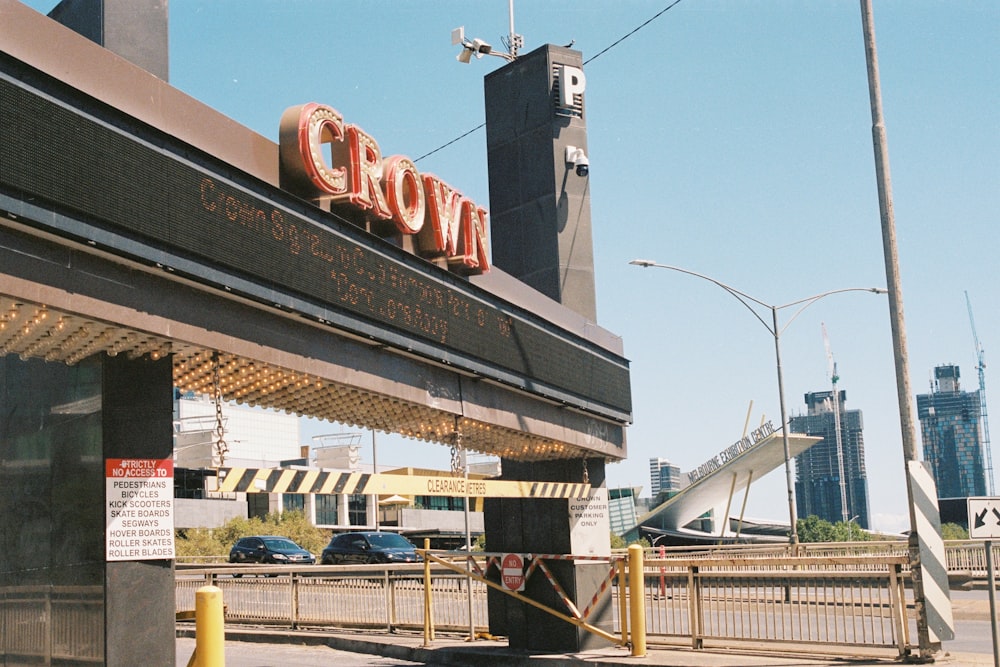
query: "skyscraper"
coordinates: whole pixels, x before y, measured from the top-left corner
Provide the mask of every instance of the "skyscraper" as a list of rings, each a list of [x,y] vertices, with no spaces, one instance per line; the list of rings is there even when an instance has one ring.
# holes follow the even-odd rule
[[[616,535],[624,535],[635,527],[638,521],[638,514],[635,500],[639,494],[641,487],[627,488],[614,488],[608,489],[608,506],[611,532]]]
[[[650,465],[651,497],[655,499],[661,491],[675,491],[680,489],[680,470],[678,466],[672,464],[668,459],[660,458],[650,458]]]
[[[865,468],[862,412],[858,410],[845,410],[846,391],[838,391],[839,404],[835,405],[833,391],[805,393],[808,414],[790,418],[790,428],[792,432],[824,438],[796,458],[796,480],[795,484],[797,513],[800,518],[815,515],[832,523],[852,519],[864,529],[870,527],[867,477]],[[838,451],[836,414],[840,417],[840,446]]]
[[[936,483],[938,498],[954,498],[986,495],[985,470],[980,425],[980,400],[978,391],[966,392],[960,390],[959,367],[954,365],[943,365],[934,368],[934,383],[930,394],[917,395],[917,405],[925,460],[929,463]]]

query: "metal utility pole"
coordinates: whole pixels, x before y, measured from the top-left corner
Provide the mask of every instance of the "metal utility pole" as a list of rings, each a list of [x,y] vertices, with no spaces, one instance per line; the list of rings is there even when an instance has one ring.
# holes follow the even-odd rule
[[[875,164],[889,302],[890,317],[905,474],[910,521],[909,545],[914,601],[917,617],[917,632],[921,660],[932,662],[941,649],[941,641],[931,641],[924,576],[925,565],[922,561],[918,525],[927,525],[927,516],[918,516],[914,498],[914,484],[911,478],[911,464],[919,464],[910,389],[906,337],[892,197],[886,133],[883,115],[871,0],[860,0],[870,99]],[[947,590],[943,594],[947,601]]]

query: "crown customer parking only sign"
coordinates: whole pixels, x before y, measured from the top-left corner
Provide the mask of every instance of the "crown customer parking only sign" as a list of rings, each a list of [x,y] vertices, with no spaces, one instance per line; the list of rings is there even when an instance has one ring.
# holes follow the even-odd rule
[[[175,554],[173,534],[173,459],[106,459],[106,561],[173,559]]]

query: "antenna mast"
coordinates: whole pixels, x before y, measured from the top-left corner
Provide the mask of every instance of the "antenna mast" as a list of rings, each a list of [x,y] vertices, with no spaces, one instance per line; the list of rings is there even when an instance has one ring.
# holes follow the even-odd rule
[[[523,46],[523,36],[519,35],[515,32],[514,21],[514,0],[509,0],[509,31],[507,47],[512,60],[517,58],[519,49]]]
[[[840,411],[840,404],[837,383],[839,379],[837,371],[825,325],[821,323],[824,345],[828,363],[828,369],[832,386],[832,393],[836,446],[842,517],[843,522],[847,524],[849,515],[844,464]]]
[[[977,336],[971,303],[967,291],[965,291],[967,306],[977,357],[977,366],[979,385],[980,410],[982,429],[981,441],[985,466],[986,479],[988,490],[988,495],[993,496],[995,492],[994,478],[988,420],[988,416],[985,385],[985,370],[984,351]]]
[[[523,36],[515,33],[514,28],[514,7],[513,0],[508,0],[509,12],[509,35],[501,38],[508,50],[504,52],[494,51],[490,44],[481,39],[477,38],[471,40],[466,38],[464,26],[453,29],[451,33],[451,45],[461,45],[463,48],[456,58],[460,62],[469,64],[473,55],[479,60],[484,55],[490,55],[500,57],[510,62],[516,60],[519,49],[523,47]]]

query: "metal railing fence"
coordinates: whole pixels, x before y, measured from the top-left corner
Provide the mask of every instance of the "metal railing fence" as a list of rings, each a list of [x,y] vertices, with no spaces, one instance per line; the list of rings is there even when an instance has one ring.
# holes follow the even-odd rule
[[[15,586],[0,588],[0,656],[10,661],[2,664],[103,664],[105,656],[104,633],[104,589],[98,586]]]
[[[724,557],[708,557],[651,559],[644,562],[641,593],[645,610],[645,635],[653,642],[685,644],[695,648],[730,646],[748,642],[775,647],[794,643],[796,653],[809,645],[814,651],[843,647],[876,652],[890,649],[902,655],[910,648],[904,574],[905,556],[801,556],[796,558],[759,554]],[[424,625],[423,565],[387,566],[315,566],[304,568],[285,566],[178,568],[177,611],[192,609],[196,590],[207,583],[223,590],[227,623],[277,624],[292,628],[325,627],[420,630]],[[487,585],[439,566],[431,574],[432,625],[440,631],[468,632],[470,607],[476,632],[488,630]],[[628,629],[632,593],[625,601],[618,581],[610,582],[611,603],[607,605],[616,631]],[[466,557],[455,552],[435,552],[436,557]]]
[[[902,569],[904,557],[803,557],[793,558],[759,557],[746,559],[674,558],[645,561],[646,593],[649,599],[646,614],[646,636],[688,643],[694,648],[703,648],[707,642],[720,647],[737,642],[774,643],[807,643],[811,646],[831,645],[895,649],[902,656],[910,642]]]
[[[945,541],[946,566],[949,574],[967,574],[979,578],[987,577],[987,565],[984,545],[983,541],[962,540],[964,541]],[[1000,570],[1000,550],[993,548],[992,553],[995,571]]]
[[[677,558],[684,559],[730,557],[745,559],[771,558],[790,555],[789,544],[730,544],[677,547],[654,547],[646,550],[646,558]],[[905,540],[881,541],[805,543],[798,544],[798,555],[810,557],[908,557],[908,545]],[[955,577],[985,578],[987,574],[986,556],[983,542],[978,540],[948,540],[944,542],[947,572]],[[994,569],[1000,571],[1000,550],[993,549]],[[909,562],[903,564],[903,572],[909,572]]]
[[[176,600],[176,610],[182,612],[194,608],[195,592],[206,585],[218,586],[223,592],[226,622],[281,625],[293,628],[330,626],[348,628],[397,629],[420,630],[424,623],[424,598],[423,565],[330,566],[296,567],[292,566],[220,567],[178,569]],[[469,629],[468,581],[465,577],[440,568],[431,575],[435,603],[433,615],[435,626],[444,631]],[[472,615],[476,629],[485,631],[487,627],[486,586],[472,582]]]

